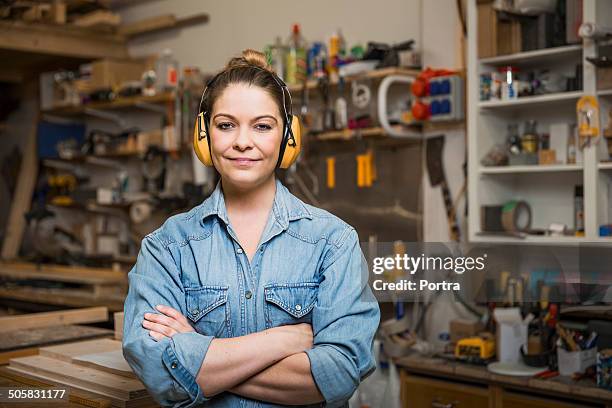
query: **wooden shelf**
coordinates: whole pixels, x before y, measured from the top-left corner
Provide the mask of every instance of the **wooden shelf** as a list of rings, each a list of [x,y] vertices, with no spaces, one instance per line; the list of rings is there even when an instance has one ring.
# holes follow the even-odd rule
[[[18,21],[0,21],[0,58],[3,62],[0,71],[0,81],[7,82],[20,82],[26,79],[29,75],[39,73],[42,67],[46,70],[73,68],[84,62],[104,58],[124,59],[129,57],[125,38],[111,33],[107,33],[70,25],[53,25],[36,22],[31,24]]]
[[[480,64],[495,65],[534,63],[540,63],[549,61],[553,61],[564,58],[573,57],[580,59],[582,52],[582,44],[572,45],[557,47],[535,50],[506,55],[484,58],[479,60]]]
[[[421,71],[419,70],[395,67],[387,67],[389,68],[384,68],[348,76],[343,78],[345,82],[363,79],[380,79],[390,75],[406,75],[417,76]],[[318,86],[318,81],[315,79],[309,79],[306,83],[306,89],[316,89]],[[304,87],[300,84],[296,85],[288,85],[290,92],[301,92]],[[337,85],[339,81],[336,80],[330,81],[330,85]]]
[[[576,91],[570,92],[553,93],[544,95],[520,97],[515,99],[507,100],[480,101],[478,105],[480,109],[490,109],[510,107],[526,106],[541,105],[555,103],[561,103],[572,102],[577,100],[584,95],[583,91]]]
[[[163,93],[153,96],[139,96],[119,98],[108,102],[94,102],[83,105],[59,107],[42,111],[44,114],[61,115],[79,115],[86,114],[87,109],[104,110],[116,110],[130,108],[138,108],[148,104],[161,104],[174,102],[175,98],[175,93]]]
[[[569,172],[582,171],[583,168],[581,164],[557,164],[553,165],[525,165],[493,166],[489,167],[483,166],[480,169],[480,174],[488,175],[489,174],[504,174],[527,173],[561,172]]]
[[[316,140],[323,141],[339,140],[339,141],[356,139],[360,137],[375,138],[387,138],[401,140],[403,138],[395,138],[388,135],[382,127],[370,127],[372,128],[352,129],[347,129],[320,133],[315,136]],[[414,135],[421,137],[421,131],[414,131]],[[401,129],[402,127],[398,126],[394,126],[394,128]]]

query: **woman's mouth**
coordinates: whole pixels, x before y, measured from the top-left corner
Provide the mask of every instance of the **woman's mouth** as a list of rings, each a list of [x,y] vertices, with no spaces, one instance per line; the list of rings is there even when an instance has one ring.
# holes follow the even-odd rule
[[[252,166],[259,161],[260,161],[260,159],[242,158],[229,158],[230,161],[235,165],[239,167],[248,167]]]

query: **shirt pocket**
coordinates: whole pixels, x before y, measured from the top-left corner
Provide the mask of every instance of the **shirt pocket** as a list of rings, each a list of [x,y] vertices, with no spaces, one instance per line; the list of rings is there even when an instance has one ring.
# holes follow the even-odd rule
[[[194,325],[197,332],[205,335],[217,337],[231,337],[231,331],[229,321],[228,286],[216,286],[210,285],[193,288],[186,288],[186,298],[187,316]]]
[[[274,327],[291,324],[304,323],[311,323],[312,319],[312,310],[316,303],[319,285],[318,282],[299,282],[301,283],[267,284],[264,288],[264,293],[265,303],[264,308],[266,324],[266,328]]]

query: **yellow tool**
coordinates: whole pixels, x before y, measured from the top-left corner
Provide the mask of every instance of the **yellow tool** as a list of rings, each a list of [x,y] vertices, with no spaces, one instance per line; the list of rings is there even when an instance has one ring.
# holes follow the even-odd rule
[[[331,189],[335,188],[335,158],[336,157],[332,156],[327,158],[327,186],[330,190]]]
[[[455,357],[460,358],[479,358],[483,360],[487,360],[491,358],[495,355],[495,340],[491,337],[471,337],[459,340],[455,348]]]
[[[356,156],[357,172],[357,186],[361,188],[366,186],[365,185],[365,164],[364,160],[365,156],[363,155],[358,155]]]
[[[376,180],[376,171],[374,161],[374,157],[372,149],[368,149],[367,153],[358,155],[356,156],[357,166],[357,183],[358,187],[368,187],[372,186],[373,181]]]
[[[585,95],[578,100],[576,108],[578,123],[578,131],[581,149],[592,142],[597,143],[599,135],[599,105],[597,100],[598,99],[591,95]]]

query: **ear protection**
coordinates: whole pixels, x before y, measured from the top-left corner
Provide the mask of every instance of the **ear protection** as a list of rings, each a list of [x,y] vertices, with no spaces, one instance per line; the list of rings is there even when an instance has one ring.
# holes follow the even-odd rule
[[[298,117],[292,114],[292,106],[290,93],[286,84],[274,73],[253,65],[252,67],[265,71],[274,78],[275,81],[281,89],[283,97],[283,132],[279,155],[277,162],[276,167],[285,169],[290,167],[296,160],[299,155],[301,148],[301,126]],[[214,83],[221,74],[226,71],[222,71],[209,81],[202,95],[198,115],[195,122],[193,142],[194,150],[199,160],[206,166],[213,167],[211,152],[211,148],[209,126],[210,120],[209,116],[210,112],[202,111],[202,105],[208,96],[209,90],[214,87]],[[289,96],[289,111],[287,111],[285,94]]]

